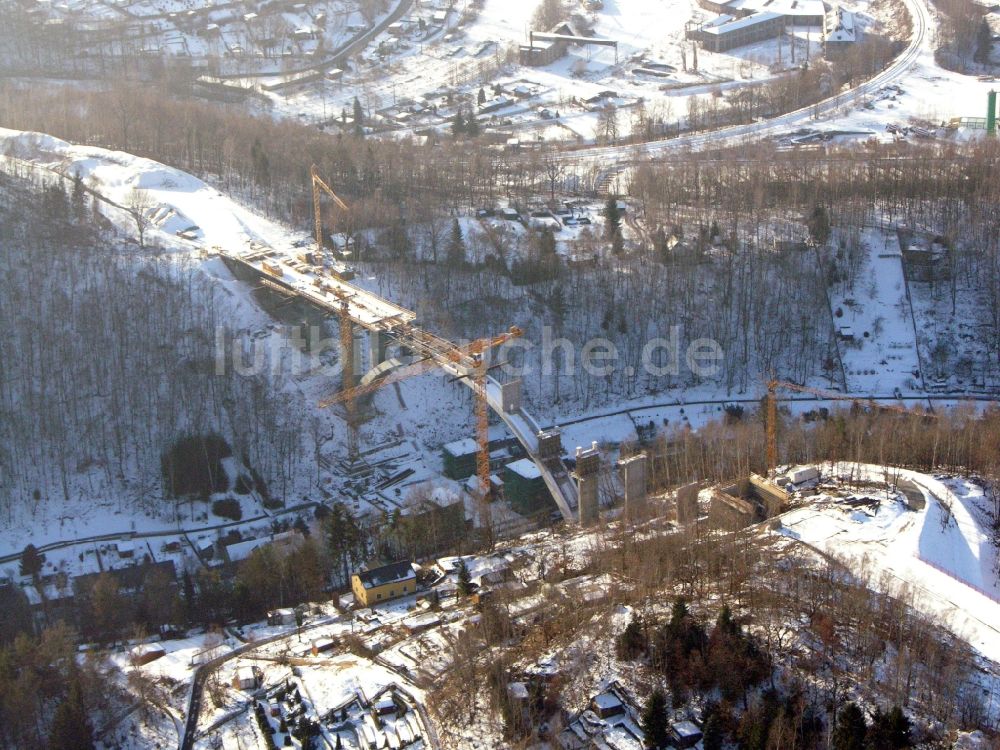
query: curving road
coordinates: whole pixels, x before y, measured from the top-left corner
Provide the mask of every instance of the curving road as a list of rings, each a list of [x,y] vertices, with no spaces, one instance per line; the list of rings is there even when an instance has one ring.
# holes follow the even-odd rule
[[[818,102],[766,120],[638,144],[585,147],[572,151],[572,156],[583,161],[594,160],[603,165],[622,165],[663,155],[680,150],[695,150],[709,146],[716,147],[734,146],[806,123],[818,116],[834,112],[852,99],[874,93],[888,85],[899,82],[905,78],[920,54],[931,24],[931,18],[924,0],[902,0],[912,16],[913,32],[909,44],[887,68],[850,90],[841,92]]]
[[[217,77],[222,80],[258,79],[279,76],[287,76],[310,71],[325,71],[332,67],[342,67],[349,57],[362,50],[379,34],[384,31],[392,24],[401,19],[411,8],[413,0],[400,0],[396,8],[372,27],[359,32],[335,50],[328,54],[322,61],[294,67],[278,72],[271,71],[265,72],[242,73],[224,74]]]

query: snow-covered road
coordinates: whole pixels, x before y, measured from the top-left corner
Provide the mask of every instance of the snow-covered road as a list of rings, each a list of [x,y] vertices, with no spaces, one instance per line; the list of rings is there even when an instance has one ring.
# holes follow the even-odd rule
[[[582,147],[566,154],[569,158],[580,163],[592,162],[605,169],[611,165],[624,165],[658,158],[677,151],[699,150],[710,147],[729,147],[748,144],[760,139],[810,122],[824,115],[829,115],[853,101],[860,101],[864,96],[872,95],[889,85],[903,82],[928,45],[931,19],[925,0],[903,0],[913,21],[913,34],[907,47],[887,68],[851,90],[840,92],[816,103],[761,122],[755,122],[634,145]]]

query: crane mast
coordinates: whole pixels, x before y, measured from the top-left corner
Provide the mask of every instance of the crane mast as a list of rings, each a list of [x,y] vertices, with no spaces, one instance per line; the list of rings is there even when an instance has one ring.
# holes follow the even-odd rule
[[[402,367],[382,379],[366,384],[355,384],[353,318],[358,315],[378,321],[378,316],[345,291],[332,291],[340,302],[340,341],[343,360],[341,390],[319,402],[321,408],[344,402],[348,426],[348,451],[351,461],[358,455],[358,424],[356,402],[358,398],[386,385],[439,367],[461,379],[468,379],[474,394],[475,430],[477,446],[476,472],[481,498],[481,524],[491,534],[489,503],[491,493],[489,443],[489,412],[486,352],[524,334],[520,328],[513,326],[506,332],[490,338],[483,338],[462,346],[424,330],[410,322],[390,321],[383,318],[378,331],[391,334],[420,358],[416,363]],[[322,194],[326,193],[342,212],[349,212],[349,207],[320,176],[315,164],[310,167],[315,238],[317,253],[323,249]],[[370,320],[365,326],[372,327]]]

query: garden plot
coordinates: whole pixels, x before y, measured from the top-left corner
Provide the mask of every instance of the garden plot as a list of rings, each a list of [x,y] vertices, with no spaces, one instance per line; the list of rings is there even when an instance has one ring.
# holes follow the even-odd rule
[[[839,283],[831,289],[830,295],[840,354],[843,364],[849,392],[886,396],[896,393],[910,394],[921,389],[921,370],[912,315],[908,299],[899,245],[895,234],[871,230],[861,236],[864,257],[853,288]]]

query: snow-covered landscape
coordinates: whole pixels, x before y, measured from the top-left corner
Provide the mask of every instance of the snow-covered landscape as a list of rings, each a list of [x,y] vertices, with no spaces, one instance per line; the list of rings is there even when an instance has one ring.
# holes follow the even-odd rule
[[[428,583],[418,594],[381,607],[345,613],[309,610],[301,626],[289,618],[284,626],[252,625],[239,628],[240,641],[219,641],[212,654],[226,660],[214,673],[217,696],[202,708],[198,724],[212,729],[193,745],[211,747],[217,735],[225,742],[257,743],[260,729],[250,704],[259,702],[275,731],[301,716],[318,723],[318,734],[333,747],[340,736],[345,747],[382,747],[385,735],[401,737],[402,746],[438,746],[448,729],[424,724],[436,716],[417,707],[430,703],[435,713],[444,709],[427,694],[429,686],[446,684],[449,672],[464,668],[457,662],[482,648],[484,608],[472,602],[500,598],[515,623],[529,623],[572,598],[590,613],[610,612],[614,615],[578,640],[557,637],[547,648],[514,659],[515,684],[531,684],[553,671],[565,676],[564,699],[592,707],[597,695],[612,695],[627,706],[623,716],[606,722],[583,711],[567,719],[565,732],[587,731],[638,748],[645,741],[635,697],[643,690],[645,675],[608,651],[608,641],[640,613],[649,619],[670,603],[614,605],[612,591],[621,585],[614,575],[574,574],[551,586],[538,584],[557,570],[593,570],[604,546],[622,544],[614,526],[607,530],[535,535],[502,545],[490,555],[441,558],[421,566]],[[968,686],[988,718],[1000,712],[1000,673],[992,658],[998,647],[996,607],[1000,607],[995,571],[997,549],[983,525],[989,511],[980,486],[964,477],[938,477],[870,465],[842,464],[825,466],[797,486],[790,509],[756,532],[766,551],[789,576],[794,567],[822,555],[843,564],[846,575],[881,595],[898,596],[932,627],[951,632],[971,646],[977,667]],[[126,674],[130,669],[189,681],[205,640],[191,638],[164,643],[166,654],[144,666],[130,666],[124,654],[114,658]],[[791,635],[774,667],[782,673],[821,647],[794,624],[769,622],[759,627],[781,629]],[[484,716],[475,720],[473,732],[461,732],[460,747],[476,738],[487,746],[499,746],[498,725]],[[897,657],[890,652],[881,656],[870,685],[891,684]],[[688,533],[680,527],[648,526],[641,533],[651,539]],[[673,722],[703,721],[703,709],[696,705],[673,713]],[[910,481],[927,503],[918,510],[899,488]],[[870,688],[860,676],[846,688],[849,694],[867,695]],[[475,598],[462,593],[460,566],[467,570]],[[702,524],[710,515],[711,493],[701,493]],[[256,674],[248,687],[237,687],[238,674]],[[665,511],[675,502],[669,497],[652,501]],[[814,677],[819,685],[829,676],[822,667]],[[975,734],[961,740],[978,747]]]
[[[0,0],[0,480],[0,746],[53,748],[556,750],[994,748],[1000,739],[1000,249],[996,89],[1000,14],[975,0],[542,0],[535,2],[408,0]]]

